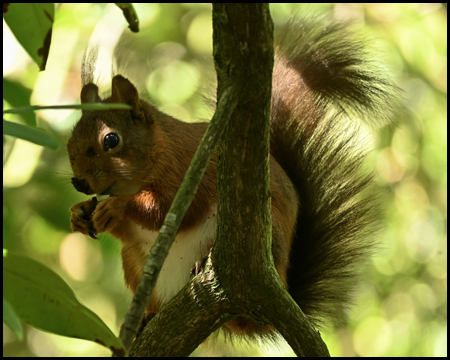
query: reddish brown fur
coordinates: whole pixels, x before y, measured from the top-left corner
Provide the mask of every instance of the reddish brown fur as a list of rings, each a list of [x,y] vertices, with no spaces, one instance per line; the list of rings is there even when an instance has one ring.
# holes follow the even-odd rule
[[[117,169],[106,160],[101,163],[101,173],[107,174],[105,183],[97,180],[99,171],[93,171],[93,164],[84,156],[98,137],[86,135],[85,129],[94,121],[99,122],[95,129],[115,129],[124,139],[124,144],[118,156],[122,163],[138,164],[143,166],[142,170],[132,172],[133,181],[139,181],[142,185],[138,193],[111,197],[99,204],[92,215],[92,221],[97,233],[108,232],[123,242],[122,257],[125,280],[134,293],[141,276],[145,257],[130,227],[130,222],[136,223],[149,230],[159,230],[207,126],[207,123],[186,124],[162,113],[144,101],[136,98],[138,92],[130,90],[133,85],[121,77],[113,80],[113,95],[107,101],[125,101],[130,104],[137,104],[132,113],[139,118],[138,128],[141,137],[145,142],[138,139],[127,145],[127,127],[133,127],[132,120],[115,120],[117,114],[110,112],[99,113],[85,112],[75,129],[68,145],[75,178],[80,180],[87,180],[89,187],[85,192],[90,193],[100,192],[112,182]],[[296,220],[298,204],[296,194],[292,184],[276,161],[271,157],[271,172],[273,231],[273,249],[275,265],[283,282],[287,287],[287,269],[289,261],[289,253]],[[180,232],[186,231],[196,226],[208,213],[212,204],[217,203],[215,155],[207,168],[198,190],[180,228]],[[72,206],[72,229],[89,234],[88,222],[81,221],[77,215],[86,201]],[[228,327],[238,332],[243,331],[252,324],[246,321],[231,322]],[[154,293],[147,309],[147,313],[156,313],[161,305]],[[97,99],[97,94],[90,94],[87,90],[82,99]],[[107,157],[107,152],[103,152],[100,143],[94,150]],[[126,153],[126,146],[132,147],[132,151]],[[125,96],[130,93],[135,94],[130,98]],[[143,158],[138,158],[137,154],[144,154]]]
[[[389,125],[397,108],[397,90],[385,76],[384,71],[366,59],[364,44],[352,35],[347,24],[326,23],[315,21],[289,22],[278,35],[272,88],[270,178],[272,195],[273,251],[275,266],[284,284],[314,326],[319,327],[325,324],[340,325],[345,317],[357,268],[370,254],[372,244],[370,239],[376,214],[370,197],[360,195],[370,183],[371,177],[359,174],[364,153],[355,148],[354,129],[348,126],[349,115],[355,114],[367,123]],[[81,99],[83,103],[100,101],[125,103],[133,107],[128,111],[84,111],[68,143],[68,152],[74,175],[72,181],[77,190],[87,194],[108,194],[112,196],[94,206],[91,200],[76,204],[71,209],[72,230],[88,234],[107,232],[123,241],[122,259],[126,282],[134,292],[140,277],[145,259],[138,227],[154,231],[159,230],[207,125],[203,123],[189,124],[181,122],[159,111],[139,97],[137,90],[128,80],[119,75],[113,77],[111,98],[100,100],[89,63],[96,60],[94,54],[87,56],[88,63],[84,66]],[[216,202],[216,165],[213,156],[181,227],[180,234],[203,228],[201,221],[210,214]],[[274,329],[256,324],[247,319],[237,319],[225,325],[235,333],[266,334]],[[147,309],[148,313],[156,313],[162,305],[154,291]],[[105,139],[111,134],[118,135],[119,141]]]

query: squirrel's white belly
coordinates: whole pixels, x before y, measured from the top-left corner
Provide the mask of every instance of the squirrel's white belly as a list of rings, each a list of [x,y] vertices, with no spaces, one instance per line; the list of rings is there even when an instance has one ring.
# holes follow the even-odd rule
[[[190,274],[196,262],[207,256],[215,238],[217,220],[216,215],[216,204],[211,209],[210,213],[203,219],[197,227],[186,231],[179,232],[172,245],[159,275],[155,288],[158,298],[162,303],[166,303],[186,285],[190,279]],[[144,254],[148,254],[156,239],[159,232],[143,229],[137,224],[134,231]]]

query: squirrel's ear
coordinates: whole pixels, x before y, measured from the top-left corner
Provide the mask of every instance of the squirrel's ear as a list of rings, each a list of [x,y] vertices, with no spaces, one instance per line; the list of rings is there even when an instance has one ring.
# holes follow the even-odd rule
[[[132,106],[136,109],[139,103],[139,95],[137,90],[131,82],[127,79],[120,75],[115,75],[112,80],[112,92],[110,97],[109,102],[114,103],[120,103],[127,104]]]
[[[115,75],[112,80],[112,92],[108,102],[112,103],[119,103],[131,105],[133,107],[132,114],[133,118],[142,118],[143,115],[140,108],[139,103],[139,95],[137,90],[133,84],[127,79],[120,75]]]
[[[91,83],[84,85],[81,92],[81,102],[82,104],[86,103],[90,103],[101,102],[101,100],[99,96],[98,95],[98,88],[95,84]]]

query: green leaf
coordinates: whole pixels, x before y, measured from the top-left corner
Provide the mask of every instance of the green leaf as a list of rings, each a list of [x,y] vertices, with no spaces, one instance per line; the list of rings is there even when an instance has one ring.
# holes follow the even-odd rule
[[[39,129],[38,128],[30,127],[24,125],[3,120],[3,134],[17,137],[39,145],[48,147],[54,150],[58,149],[60,144],[59,140]],[[60,109],[71,109],[94,110],[101,110],[132,109],[131,105],[116,103],[110,103],[106,104],[102,103],[91,103],[87,104],[76,104],[62,105],[40,106],[30,106],[11,109],[3,111],[3,114],[19,114],[37,110]]]
[[[20,341],[22,341],[24,336],[22,327],[18,317],[13,308],[8,301],[3,298],[3,321],[16,335]]]
[[[60,145],[59,140],[48,134],[40,129],[27,126],[24,125],[3,120],[3,134],[13,136],[29,141],[38,145],[45,146],[50,148],[54,150],[58,149],[59,145]]]
[[[84,104],[78,104],[58,105],[54,105],[44,106],[36,105],[5,110],[3,110],[3,114],[15,114],[33,111],[39,110],[60,109],[69,109],[92,110],[123,110],[132,109],[132,106],[126,104],[116,103],[88,103]]]
[[[10,3],[4,7],[4,17],[5,21],[18,41],[29,55],[38,65],[40,70],[45,70],[47,60],[51,41],[52,29],[54,18],[54,3]]]
[[[71,289],[61,277],[43,265],[29,258],[8,252],[4,252],[3,269],[3,291],[4,297],[13,307],[18,316],[25,322],[39,329],[60,335],[94,341],[108,348],[118,355],[125,355],[125,350],[123,344],[110,330],[97,315],[80,303]]]
[[[30,106],[30,99],[32,91],[21,83],[10,80],[3,78],[3,97],[13,108],[21,106]],[[36,118],[34,112],[28,112],[20,114],[27,125],[36,126]]]

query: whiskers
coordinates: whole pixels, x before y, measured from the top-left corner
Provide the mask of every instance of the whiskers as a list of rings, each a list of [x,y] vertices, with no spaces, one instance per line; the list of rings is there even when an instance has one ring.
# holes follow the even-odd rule
[[[115,178],[119,179],[123,179],[131,181],[138,181],[140,182],[149,184],[154,182],[153,178],[149,179],[148,180],[148,175],[146,171],[140,168],[136,167],[121,167],[113,170],[114,176]]]
[[[56,181],[62,182],[66,182],[71,183],[71,179],[73,176],[71,171],[63,170],[42,170],[42,173],[47,173],[51,174],[55,176]]]

